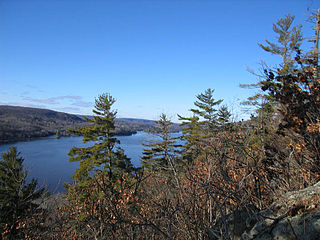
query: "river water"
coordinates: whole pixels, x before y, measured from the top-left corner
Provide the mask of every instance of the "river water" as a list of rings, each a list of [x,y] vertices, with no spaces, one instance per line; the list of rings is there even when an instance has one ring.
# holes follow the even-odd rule
[[[33,178],[37,179],[39,185],[45,187],[52,192],[61,192],[65,191],[63,186],[64,182],[72,182],[72,176],[80,164],[77,162],[69,162],[68,152],[73,146],[80,147],[86,146],[82,142],[82,137],[63,137],[57,140],[54,136],[45,139],[23,142],[19,142],[11,144],[0,145],[0,153],[6,152],[10,146],[16,146],[20,156],[24,158],[24,167],[28,172],[28,176],[27,181]],[[131,158],[132,164],[136,167],[141,166],[140,159],[144,147],[140,143],[149,143],[158,138],[154,135],[143,132],[139,132],[131,136],[121,136],[117,137],[120,141],[120,147],[124,150],[126,155]]]

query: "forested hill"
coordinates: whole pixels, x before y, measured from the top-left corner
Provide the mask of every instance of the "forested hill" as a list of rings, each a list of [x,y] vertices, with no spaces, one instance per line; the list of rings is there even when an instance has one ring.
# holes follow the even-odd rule
[[[40,137],[45,137],[56,134],[59,136],[69,136],[71,135],[68,129],[86,125],[87,123],[82,116],[64,113],[46,109],[2,105],[0,108],[0,144],[33,139]],[[139,131],[154,131],[156,125],[155,121],[149,120],[125,118],[120,118],[115,120],[116,130],[116,135],[131,135]],[[171,128],[172,131],[177,131],[180,129],[176,123]]]

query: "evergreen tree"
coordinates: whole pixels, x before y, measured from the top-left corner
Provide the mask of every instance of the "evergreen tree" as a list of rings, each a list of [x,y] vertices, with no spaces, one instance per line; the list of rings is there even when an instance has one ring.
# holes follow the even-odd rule
[[[223,100],[219,100],[215,101],[213,96],[214,90],[213,90],[209,88],[205,92],[198,95],[197,98],[198,100],[194,102],[194,104],[197,108],[189,110],[194,114],[194,115],[199,117],[200,122],[199,123],[202,127],[203,130],[208,131],[212,131],[216,130],[217,120],[218,116],[217,111],[218,111],[215,107],[219,105],[222,101]]]
[[[184,117],[177,115],[182,122],[183,131],[182,140],[186,141],[184,146],[185,150],[184,158],[190,161],[199,154],[200,146],[203,142],[205,140],[213,136],[219,129],[219,110],[215,108],[223,101],[221,100],[214,100],[213,93],[215,91],[209,88],[203,93],[197,95],[197,101],[193,103],[198,107],[190,110],[194,115],[191,117]],[[226,113],[224,113],[225,117],[229,118]]]
[[[259,45],[263,50],[275,55],[278,55],[282,60],[276,70],[279,74],[288,74],[296,68],[295,57],[295,53],[302,43],[303,39],[301,30],[302,26],[300,25],[293,25],[294,19],[295,17],[289,14],[283,18],[280,18],[277,22],[273,24],[273,30],[276,35],[277,42],[272,42],[266,39],[266,44],[259,43]],[[252,115],[251,120],[256,127],[255,129],[260,137],[262,142],[266,141],[266,134],[276,131],[276,123],[279,117],[279,111],[283,107],[279,101],[269,92],[264,92],[266,77],[264,74],[258,78],[262,79],[255,84],[242,84],[241,87],[263,89],[260,92],[250,97],[241,104],[245,105],[255,107],[255,115]],[[263,68],[267,68],[264,64]]]
[[[142,160],[142,163],[145,169],[152,169],[165,171],[169,169],[173,169],[176,168],[179,150],[180,145],[176,144],[176,139],[170,136],[169,128],[172,123],[165,114],[161,114],[160,119],[157,123],[158,127],[160,130],[160,135],[161,141],[149,144],[145,144],[143,145],[149,148],[144,149]]]
[[[112,238],[113,234],[121,232],[121,228],[128,222],[129,215],[127,211],[131,206],[128,202],[132,200],[129,196],[134,192],[134,183],[135,179],[139,174],[133,175],[134,168],[130,160],[119,146],[120,141],[115,136],[115,126],[114,122],[116,115],[116,111],[112,110],[112,106],[116,101],[110,94],[101,94],[95,101],[94,117],[90,118],[84,118],[89,122],[88,126],[76,128],[73,132],[83,136],[83,143],[94,142],[91,146],[79,148],[74,147],[69,151],[70,161],[80,161],[80,168],[76,170],[74,176],[75,184],[68,185],[68,200],[69,204],[66,210],[68,214],[68,224],[72,225],[73,233],[77,238],[86,239],[93,238],[97,239]]]
[[[183,123],[180,125],[184,127],[183,132],[186,138],[185,140],[191,140],[190,137],[194,139],[198,133],[197,137],[209,134],[209,133],[217,130],[218,109],[217,111],[216,107],[223,101],[221,100],[214,101],[213,94],[214,90],[209,88],[203,93],[196,96],[198,100],[193,103],[197,108],[189,109],[193,113],[193,117],[183,117],[178,114],[179,119]]]
[[[73,177],[75,181],[81,182],[90,179],[94,171],[100,170],[104,172],[107,172],[110,179],[119,172],[126,172],[131,173],[134,169],[129,158],[127,158],[122,149],[117,145],[121,142],[114,136],[115,127],[114,122],[116,115],[116,111],[110,109],[116,100],[110,94],[101,94],[95,101],[95,108],[93,111],[94,115],[93,118],[84,118],[91,124],[84,127],[80,127],[71,131],[82,136],[83,136],[83,142],[95,142],[93,146],[79,148],[73,147],[68,154],[71,162],[76,161],[80,161],[80,168],[76,170],[76,172]]]
[[[219,100],[215,101],[213,95],[214,91],[209,88],[203,93],[196,96],[198,100],[193,103],[198,108],[189,109],[193,113],[193,117],[183,117],[178,114],[179,120],[183,120],[181,126],[186,126],[183,132],[187,135],[191,136],[195,134],[194,130],[202,135],[206,135],[210,132],[217,130],[218,111],[216,108],[223,100]]]
[[[5,228],[7,232],[6,236],[11,236],[8,238],[13,239],[19,236],[18,227],[19,221],[21,221],[27,217],[31,217],[38,205],[34,201],[42,196],[44,189],[42,188],[38,188],[36,179],[32,179],[30,183],[26,184],[27,173],[23,169],[23,158],[19,156],[15,147],[10,147],[8,151],[2,154],[2,158],[0,161],[0,232],[4,233]]]
[[[228,109],[227,106],[221,106],[218,111],[217,116],[217,127],[222,130],[227,128],[229,126],[230,122],[231,114]]]
[[[273,24],[273,31],[278,35],[277,38],[278,43],[273,43],[267,40],[266,41],[267,45],[259,44],[259,46],[264,50],[273,54],[278,55],[282,57],[281,70],[282,73],[287,72],[294,67],[294,63],[295,63],[294,59],[296,50],[300,48],[303,39],[301,31],[302,26],[300,25],[292,26],[295,17],[289,14],[284,18],[280,18],[277,23]]]
[[[259,46],[264,50],[272,54],[280,56],[282,60],[278,69],[279,73],[287,73],[291,71],[295,68],[295,63],[294,59],[296,51],[301,46],[303,39],[301,30],[302,26],[298,25],[294,26],[293,23],[295,17],[288,14],[285,18],[280,18],[277,22],[273,24],[273,30],[276,34],[277,41],[276,43],[266,40],[266,44],[259,43]],[[261,128],[264,128],[264,124],[277,110],[279,102],[270,94],[262,92],[249,97],[247,101],[243,102],[244,105],[253,106],[257,107],[258,120],[260,120]],[[247,88],[259,88],[263,87],[264,83],[265,75],[259,77],[263,79],[255,84],[243,84],[239,86]]]
[[[300,55],[300,51],[299,50],[296,59],[298,66],[293,72],[284,74],[276,72],[271,69],[266,69],[267,80],[263,82],[263,89],[276,98],[283,106],[281,113],[282,119],[277,132],[283,135],[291,135],[292,140],[293,139],[297,138],[297,142],[294,147],[297,152],[302,152],[302,149],[306,150],[302,156],[304,160],[308,162],[310,171],[318,175],[319,177],[320,169],[320,117],[320,80],[314,73],[314,69],[318,69],[318,64],[314,61],[314,57],[306,58]]]

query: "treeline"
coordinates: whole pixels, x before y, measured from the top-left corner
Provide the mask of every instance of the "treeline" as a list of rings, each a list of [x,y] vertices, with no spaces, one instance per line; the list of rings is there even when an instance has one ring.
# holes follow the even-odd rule
[[[59,210],[59,216],[53,221],[45,210],[31,214],[27,206],[14,214],[1,218],[2,238],[7,238],[90,239],[239,239],[250,223],[236,213],[243,212],[247,215],[253,215],[257,210],[265,209],[281,194],[291,190],[301,189],[318,181],[320,176],[320,113],[320,85],[317,44],[309,51],[303,51],[300,47],[303,40],[300,26],[293,26],[293,17],[288,15],[273,25],[278,38],[278,43],[267,42],[260,45],[264,50],[282,56],[283,62],[275,68],[265,67],[264,74],[255,86],[262,89],[261,93],[250,98],[247,103],[256,106],[257,110],[247,122],[232,122],[228,108],[222,105],[222,101],[214,99],[214,90],[208,89],[197,96],[190,117],[179,115],[183,128],[183,133],[180,140],[171,137],[168,130],[170,122],[165,114],[161,115],[158,124],[161,141],[145,145],[141,168],[134,168],[118,144],[119,142],[114,135],[116,113],[112,108],[115,99],[110,94],[102,94],[96,100],[93,119],[87,119],[91,125],[75,128],[74,133],[82,135],[84,142],[95,141],[94,145],[87,148],[72,148],[69,153],[70,161],[79,161],[80,167],[73,176],[74,183],[66,186],[68,192],[67,201]],[[13,149],[2,156],[5,162],[14,158],[15,153]]]
[[[75,115],[63,113],[45,109],[29,108],[25,107],[9,106],[0,106],[0,144],[33,139],[40,137],[45,137],[56,134],[60,136],[69,136],[70,134],[68,130],[69,128],[73,128],[76,126],[85,124],[85,121],[81,118]]]
[[[33,108],[13,106],[0,106],[0,144],[2,144],[20,141],[32,140],[41,137],[47,137],[55,134],[58,138],[62,136],[70,136],[73,134],[68,130],[77,126],[85,126],[89,123],[85,121],[84,116],[70,114],[44,109]],[[119,118],[114,121],[116,127],[114,131],[117,136],[129,136],[136,133],[139,131],[150,131],[154,129],[156,124],[155,121],[139,119]],[[180,131],[178,124],[172,124],[169,131]]]

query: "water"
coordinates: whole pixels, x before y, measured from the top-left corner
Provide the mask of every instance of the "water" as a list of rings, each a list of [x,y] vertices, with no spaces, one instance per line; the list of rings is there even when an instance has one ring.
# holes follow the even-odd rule
[[[0,153],[6,152],[10,146],[17,146],[17,151],[21,153],[20,156],[24,158],[24,167],[28,172],[28,176],[27,181],[33,178],[37,179],[39,185],[45,187],[52,192],[60,192],[65,191],[63,186],[64,182],[72,182],[72,176],[80,164],[77,162],[69,162],[68,152],[73,146],[80,147],[87,146],[82,143],[82,137],[63,137],[57,140],[54,136],[50,138],[26,142],[21,142],[10,144],[0,145]],[[117,137],[121,142],[120,147],[124,149],[126,155],[131,158],[132,164],[136,167],[141,166],[140,157],[144,148],[140,143],[149,143],[155,140],[155,136],[144,132],[139,132],[131,136],[121,136]]]

